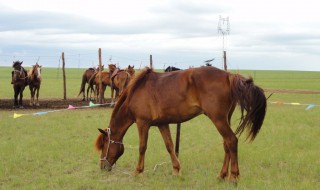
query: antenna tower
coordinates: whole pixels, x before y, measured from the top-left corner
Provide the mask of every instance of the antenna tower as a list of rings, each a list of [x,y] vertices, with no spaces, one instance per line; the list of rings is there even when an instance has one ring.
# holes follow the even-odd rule
[[[230,28],[229,17],[223,18],[220,14],[219,18],[218,29],[218,34],[222,35],[223,39],[222,46],[223,44],[223,51],[224,65],[224,69],[227,70],[226,56],[225,45],[224,41],[225,39],[225,35],[229,35],[230,31]]]

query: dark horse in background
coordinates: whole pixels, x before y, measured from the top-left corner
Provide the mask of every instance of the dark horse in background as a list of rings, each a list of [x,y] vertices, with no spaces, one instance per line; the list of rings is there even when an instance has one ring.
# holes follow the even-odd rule
[[[89,100],[89,90],[91,90],[90,97],[91,100],[91,95],[94,90],[94,86],[89,84],[90,79],[94,76],[94,74],[98,73],[99,71],[99,67],[95,68],[90,68],[86,69],[82,75],[82,80],[80,90],[78,94],[79,97],[81,93],[83,93],[83,97],[82,101]],[[87,92],[86,91],[87,95],[87,98],[85,98],[85,87],[86,83],[88,83]],[[102,71],[103,69],[104,65],[103,67],[102,65]]]
[[[178,68],[173,66],[169,66],[163,71],[168,72],[175,71],[182,70]]]
[[[28,80],[30,92],[31,93],[30,106],[37,105],[35,106],[39,106],[40,105],[38,100],[40,87],[41,85],[42,78],[41,73],[41,67],[37,62],[36,64],[32,66],[28,73]],[[36,100],[35,98],[36,95]]]
[[[266,98],[263,90],[254,84],[252,78],[246,78],[238,74],[234,74],[212,67],[199,67],[173,72],[157,73],[148,68],[137,75],[120,97],[115,105],[113,112],[110,119],[109,127],[105,130],[99,129],[100,133],[97,138],[96,143],[96,148],[101,151],[100,160],[100,167],[109,171],[119,158],[124,152],[123,138],[128,128],[135,122],[139,133],[139,157],[137,166],[133,174],[136,175],[144,171],[144,165],[145,153],[147,148],[148,132],[151,126],[157,126],[159,129],[171,158],[174,175],[180,175],[180,163],[175,154],[173,148],[173,144],[169,127],[169,123],[179,123],[187,121],[201,114],[205,114],[212,122],[223,138],[223,145],[225,154],[222,168],[217,179],[224,179],[229,176],[229,180],[236,183],[239,176],[238,157],[238,139],[236,135],[240,135],[244,130],[248,131],[247,139],[254,140],[262,125],[266,114]],[[240,106],[241,114],[240,123],[234,133],[230,125],[232,115],[237,104]],[[195,127],[194,132],[198,132]],[[229,166],[231,170],[229,175]]]
[[[14,70],[12,72],[12,83],[14,91],[14,104],[13,108],[23,108],[23,100],[22,102],[23,96],[23,92],[25,88],[28,84],[28,81],[27,72],[22,66],[23,61],[15,61],[12,66]],[[19,99],[18,101],[18,97],[19,95]]]

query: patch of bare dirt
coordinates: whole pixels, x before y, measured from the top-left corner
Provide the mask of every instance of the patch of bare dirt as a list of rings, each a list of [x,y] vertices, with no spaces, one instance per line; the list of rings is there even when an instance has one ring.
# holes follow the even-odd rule
[[[69,104],[70,105],[77,107],[85,106],[89,106],[90,101],[82,101],[82,100],[78,98],[73,98],[75,99],[69,99],[65,100],[61,99],[39,99],[40,106],[31,106],[29,105],[30,99],[23,99],[23,109],[57,109],[68,108]],[[9,110],[13,110],[13,99],[0,99],[0,109]],[[107,98],[106,103],[110,103],[111,100]],[[91,101],[95,104],[99,104],[97,102],[93,101]],[[21,109],[19,108],[14,108],[17,109]]]
[[[23,101],[24,107],[24,109],[57,109],[68,108],[69,105],[76,106],[74,107],[88,106],[90,101],[83,101],[79,98],[72,98],[74,99],[69,99],[65,100],[61,99],[39,99],[40,105],[41,106],[30,106],[29,103],[30,99],[24,99]],[[282,93],[301,94],[320,94],[320,91],[303,90],[295,89],[264,89],[265,92],[270,93]],[[13,109],[13,99],[0,99],[0,109],[11,110]],[[110,103],[111,99],[107,99],[105,103]],[[93,101],[91,102],[95,103],[97,102]]]

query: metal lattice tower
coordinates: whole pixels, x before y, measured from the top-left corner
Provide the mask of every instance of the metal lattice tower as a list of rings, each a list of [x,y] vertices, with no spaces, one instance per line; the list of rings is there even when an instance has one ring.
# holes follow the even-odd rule
[[[220,16],[219,17],[218,30],[218,34],[221,34],[223,37],[223,52],[224,50],[224,43],[225,35],[229,35],[230,33],[230,28],[229,17],[224,18]]]
[[[219,16],[218,33],[222,35],[223,37],[223,43],[222,41],[223,49],[223,54],[224,66],[224,70],[227,70],[226,55],[224,40],[225,39],[225,35],[229,35],[230,31],[230,28],[229,17],[223,18],[220,16]]]

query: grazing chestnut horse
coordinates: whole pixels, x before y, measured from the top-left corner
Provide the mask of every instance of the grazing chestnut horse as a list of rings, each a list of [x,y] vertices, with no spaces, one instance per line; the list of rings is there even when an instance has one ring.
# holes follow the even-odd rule
[[[169,123],[179,123],[187,121],[201,114],[205,114],[213,123],[223,138],[223,145],[225,153],[223,165],[218,178],[225,179],[229,174],[228,169],[230,164],[231,168],[229,180],[236,183],[239,176],[238,159],[238,140],[236,134],[240,135],[245,129],[249,132],[247,138],[252,141],[258,133],[263,123],[266,112],[266,98],[262,89],[254,84],[252,78],[248,79],[238,74],[232,74],[213,67],[201,67],[173,72],[157,73],[148,68],[135,77],[128,87],[119,98],[118,102],[115,105],[108,128],[104,130],[99,129],[100,133],[96,141],[96,148],[101,151],[100,161],[101,169],[107,169],[109,172],[118,159],[124,152],[123,138],[127,130],[134,122],[137,124],[139,135],[139,157],[137,166],[133,174],[135,175],[143,172],[144,166],[145,153],[147,148],[148,132],[151,126],[158,126],[172,161],[174,175],[179,175],[180,171],[180,164],[174,152],[172,139],[169,128]],[[231,116],[237,104],[239,104],[241,111],[241,117],[239,125],[234,133],[230,126]]]
[[[35,106],[39,106],[40,105],[38,100],[40,87],[42,78],[41,73],[41,67],[43,67],[37,64],[39,63],[36,63],[36,64],[32,66],[31,70],[29,70],[28,74],[28,78],[30,93],[31,93],[30,106],[37,105]],[[35,94],[36,96],[36,101],[35,98]]]
[[[91,100],[91,95],[94,90],[94,86],[89,84],[89,82],[92,76],[99,71],[99,67],[95,68],[97,69],[93,68],[90,68],[86,69],[82,75],[82,81],[79,93],[78,92],[78,96],[82,93],[83,93],[83,97],[82,101],[85,101],[86,100],[85,95],[85,87],[86,83],[88,83],[87,92],[87,100],[89,100],[89,90],[91,90],[90,97]],[[104,65],[103,67],[102,65],[102,71],[103,69]]]
[[[16,62],[13,62],[13,66],[11,66],[15,69],[12,72],[12,81],[14,92],[14,104],[13,108],[23,108],[23,101],[22,103],[23,96],[23,92],[26,86],[28,85],[27,72],[21,65],[22,65],[23,61],[22,62],[18,61],[14,61]],[[19,102],[18,99],[18,95],[19,97]]]

